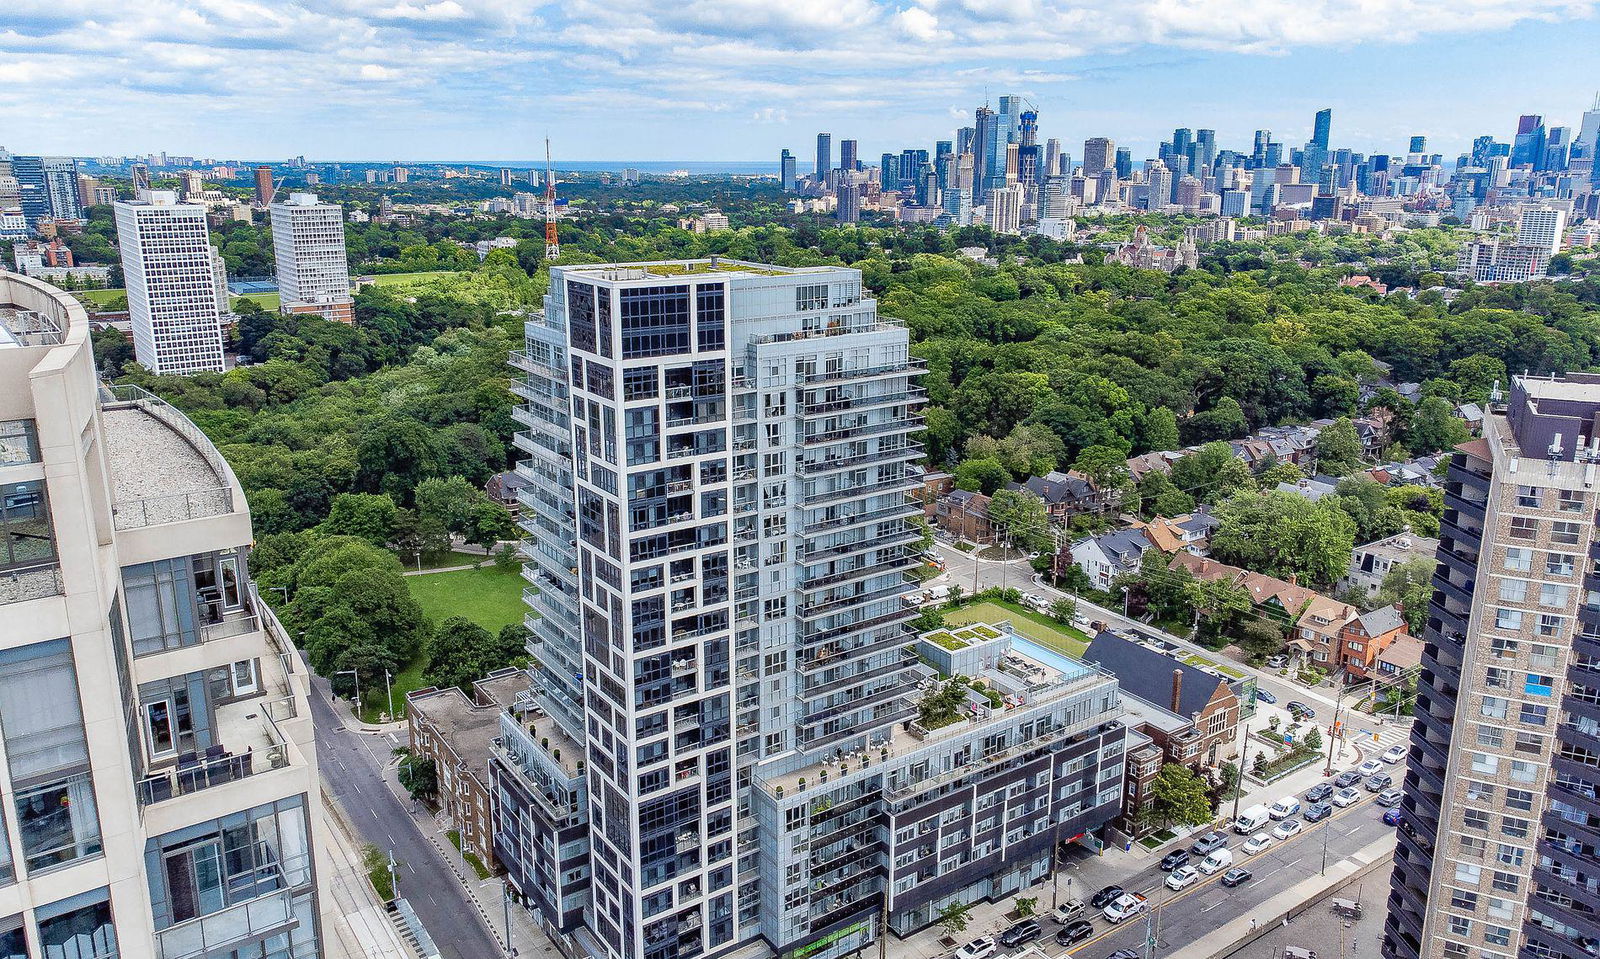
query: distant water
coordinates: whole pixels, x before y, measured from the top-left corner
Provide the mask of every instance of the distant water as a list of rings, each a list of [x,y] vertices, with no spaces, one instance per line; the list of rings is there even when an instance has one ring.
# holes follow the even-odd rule
[[[778,175],[778,163],[775,159],[771,161],[639,161],[613,160],[560,160],[554,164],[558,171],[603,172],[621,173],[625,168],[633,168],[644,174],[662,175],[682,170],[694,175]],[[517,169],[537,168],[543,169],[543,161],[508,161],[444,160],[435,162],[450,164],[469,164],[482,167],[505,167]]]

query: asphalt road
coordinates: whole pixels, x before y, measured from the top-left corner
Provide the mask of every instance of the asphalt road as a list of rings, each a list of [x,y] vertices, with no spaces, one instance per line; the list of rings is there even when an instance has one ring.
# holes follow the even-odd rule
[[[1247,856],[1240,849],[1246,837],[1229,833],[1236,864],[1252,871],[1254,878],[1232,889],[1220,885],[1221,874],[1202,876],[1197,883],[1177,892],[1164,886],[1165,874],[1153,866],[1123,885],[1129,890],[1147,896],[1150,902],[1149,923],[1141,916],[1113,926],[1094,910],[1095,937],[1070,949],[1055,945],[1053,937],[1059,925],[1046,919],[1041,947],[1051,956],[1071,956],[1075,959],[1100,959],[1124,948],[1145,955],[1146,935],[1153,933],[1157,940],[1156,957],[1191,943],[1232,920],[1247,916],[1275,895],[1321,872],[1325,839],[1328,866],[1372,844],[1394,828],[1381,824],[1382,807],[1377,806],[1374,795],[1364,792],[1362,801],[1317,824],[1308,825],[1299,835],[1276,843],[1257,855]],[[1378,910],[1388,891],[1381,881],[1369,889],[1353,889],[1340,895],[1362,899],[1370,910]],[[1073,894],[1086,900],[1098,890],[1075,888]]]
[[[504,954],[498,943],[492,938],[452,872],[420,830],[407,806],[383,782],[382,770],[391,757],[389,738],[364,735],[345,728],[343,714],[329,705],[326,683],[317,677],[311,696],[316,742],[324,789],[338,800],[361,839],[393,853],[398,863],[399,894],[408,900],[445,959],[490,959]]]

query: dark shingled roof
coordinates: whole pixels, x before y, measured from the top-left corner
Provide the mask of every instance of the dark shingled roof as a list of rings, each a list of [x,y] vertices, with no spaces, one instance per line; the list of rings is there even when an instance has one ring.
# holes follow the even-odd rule
[[[1095,637],[1082,656],[1084,660],[1097,664],[1116,676],[1123,691],[1164,709],[1170,709],[1173,670],[1181,670],[1183,676],[1178,713],[1186,719],[1191,719],[1203,710],[1216,694],[1218,686],[1224,684],[1224,679],[1183,663],[1161,653],[1107,632],[1101,632]]]

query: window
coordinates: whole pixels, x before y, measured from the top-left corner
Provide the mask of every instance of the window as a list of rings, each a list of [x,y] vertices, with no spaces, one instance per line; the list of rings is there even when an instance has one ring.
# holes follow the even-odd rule
[[[1517,507],[1522,508],[1537,509],[1540,505],[1540,490],[1535,487],[1520,485],[1517,488]]]
[[[1550,676],[1533,674],[1527,674],[1525,685],[1525,692],[1530,695],[1549,697],[1553,695],[1554,678]]]
[[[702,350],[719,350],[724,348],[726,336],[725,313],[725,288],[720,284],[713,286],[702,286],[696,290],[696,328],[698,348]]]
[[[1546,574],[1565,577],[1573,574],[1575,566],[1575,558],[1572,554],[1556,553],[1547,553],[1546,560]]]
[[[1538,527],[1538,520],[1527,517],[1511,517],[1507,527],[1507,536],[1511,538],[1529,540],[1536,538]]]
[[[39,456],[34,420],[29,419],[0,421],[0,466],[18,465],[38,462]],[[0,956],[4,956],[4,951],[0,949]]]
[[[1493,775],[1498,771],[1499,757],[1483,753],[1471,753],[1472,760],[1471,764],[1473,771]]]
[[[1509,946],[1512,930],[1504,926],[1486,925],[1484,933],[1484,941],[1492,945]]]
[[[37,912],[39,937],[43,956],[77,959],[114,959],[118,954],[118,945],[110,907],[108,889],[102,888],[40,908]]]
[[[1520,704],[1519,720],[1524,724],[1544,726],[1548,718],[1549,707],[1530,704]]]
[[[1484,697],[1480,705],[1480,714],[1486,717],[1498,719],[1506,719],[1508,712],[1508,701],[1498,697]]]
[[[1572,490],[1560,490],[1558,494],[1559,498],[1558,509],[1564,512],[1582,512],[1584,503],[1584,497],[1582,491]]]
[[[828,309],[828,287],[824,285],[805,285],[796,287],[796,301],[795,310],[802,311]]]
[[[301,798],[294,797],[192,826],[164,837],[149,877],[151,901],[157,930],[210,914],[268,894],[310,883],[309,840]]]
[[[1531,824],[1528,820],[1507,816],[1502,818],[1502,834],[1512,838],[1527,838]]]
[[[196,593],[189,558],[180,557],[126,567],[122,571],[129,630],[135,656],[196,644],[199,640],[197,625]]]
[[[1504,578],[1499,581],[1499,597],[1501,601],[1521,603],[1525,601],[1527,582],[1519,579]]]
[[[1497,844],[1496,861],[1502,864],[1514,866],[1522,866],[1527,852],[1522,848],[1501,843]]]
[[[1463,825],[1467,828],[1483,831],[1488,831],[1490,823],[1489,815],[1485,810],[1471,809],[1466,809],[1463,816]]]
[[[1520,630],[1522,623],[1522,611],[1502,608],[1496,608],[1495,628],[1511,632]]]
[[[1476,728],[1476,740],[1478,745],[1490,748],[1501,748],[1504,744],[1503,731],[1496,727],[1479,724]]]
[[[1472,920],[1459,916],[1451,915],[1449,918],[1450,933],[1464,938],[1471,935]]]
[[[1481,874],[1481,867],[1473,864],[1455,863],[1455,881],[1461,883],[1475,886],[1479,883]]]
[[[658,368],[652,366],[624,370],[623,377],[624,400],[628,401],[649,399],[657,397],[659,392]]]
[[[43,480],[0,485],[0,570],[17,569],[52,564],[55,558],[52,530]]]
[[[63,639],[0,651],[0,719],[14,790],[16,824],[27,869],[43,870],[99,854],[101,842],[76,678],[69,641]]]
[[[1470,911],[1476,909],[1478,894],[1455,889],[1451,889],[1451,907]],[[1475,867],[1464,867],[1457,864],[1457,878],[1460,879],[1463,868],[1477,868]],[[1469,881],[1474,882],[1478,880],[1475,872]]]
[[[1540,614],[1538,624],[1539,635],[1547,637],[1560,637],[1565,635],[1567,627],[1567,617],[1551,614]]]
[[[686,287],[656,286],[621,290],[619,304],[623,358],[683,354],[690,350],[690,314],[689,291]]]
[[[1527,811],[1531,811],[1533,807],[1533,792],[1519,789],[1507,789],[1505,802],[1507,807]]]
[[[1540,588],[1540,605],[1558,608],[1565,608],[1570,598],[1571,588],[1565,584],[1543,583]]]
[[[1552,544],[1576,545],[1580,543],[1581,537],[1581,527],[1579,523],[1568,521],[1553,522],[1550,540]]]
[[[1529,783],[1536,782],[1539,765],[1522,761],[1514,760],[1510,763],[1511,770],[1510,777],[1515,782]]]
[[[1506,550],[1505,567],[1510,570],[1525,572],[1531,571],[1533,552],[1530,548],[1513,547]]]

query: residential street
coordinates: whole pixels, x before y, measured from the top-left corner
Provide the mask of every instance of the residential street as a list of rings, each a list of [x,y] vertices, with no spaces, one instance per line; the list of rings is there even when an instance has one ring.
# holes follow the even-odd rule
[[[383,782],[382,769],[391,760],[390,749],[404,744],[403,737],[362,735],[345,727],[347,711],[330,705],[327,683],[317,676],[311,698],[324,789],[339,801],[363,841],[372,843],[397,857],[399,894],[408,900],[428,931],[444,959],[492,959],[504,952],[482,923],[456,877],[420,831],[407,804],[398,799]]]

